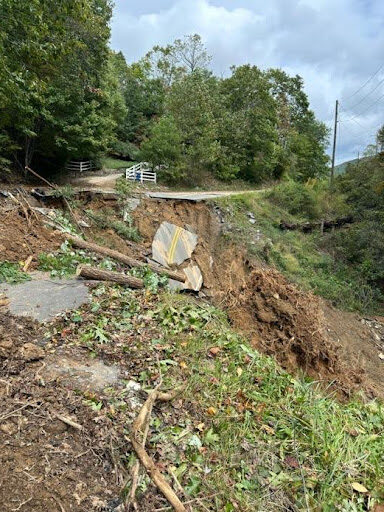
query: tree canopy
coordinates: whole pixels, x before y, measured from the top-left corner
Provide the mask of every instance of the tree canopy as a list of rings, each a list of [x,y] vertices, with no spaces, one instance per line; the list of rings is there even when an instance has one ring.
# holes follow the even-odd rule
[[[326,127],[314,118],[300,76],[291,77],[280,69],[263,70],[251,65],[233,67],[229,76],[224,78],[217,77],[208,69],[211,58],[200,36],[192,33],[163,47],[157,45],[138,62],[128,63],[122,53],[109,50],[111,0],[60,0],[54,3],[38,0],[20,3],[15,0],[0,0],[1,23],[0,28],[0,164],[3,168],[17,167],[21,169],[35,161],[48,169],[61,167],[70,158],[90,158],[95,160],[105,152],[111,152],[122,158],[135,160],[141,158],[160,166],[166,179],[178,179],[182,176],[196,181],[207,172],[220,179],[229,180],[239,177],[253,182],[289,176],[302,181],[327,173],[326,147],[328,134]]]

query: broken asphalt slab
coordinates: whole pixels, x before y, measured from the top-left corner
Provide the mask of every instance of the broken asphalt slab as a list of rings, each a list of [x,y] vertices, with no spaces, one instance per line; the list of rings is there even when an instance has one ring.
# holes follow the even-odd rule
[[[196,234],[168,222],[162,222],[155,235],[152,245],[152,259],[166,267],[174,264],[179,265],[190,258],[196,246],[198,238]]]
[[[42,279],[38,276],[34,276],[33,280],[14,285],[0,285],[0,292],[4,293],[9,301],[8,305],[10,313],[16,316],[21,316],[30,317],[38,321],[43,322],[51,320],[56,316],[66,311],[76,309],[89,300],[89,291],[87,287],[83,282],[72,279],[54,280],[46,279]]]

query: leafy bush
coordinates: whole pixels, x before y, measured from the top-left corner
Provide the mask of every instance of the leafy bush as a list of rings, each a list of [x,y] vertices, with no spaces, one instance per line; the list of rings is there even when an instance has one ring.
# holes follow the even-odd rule
[[[130,142],[126,142],[118,140],[112,144],[111,151],[112,154],[118,156],[119,158],[123,158],[129,160],[134,161],[138,160],[140,151],[135,145]]]
[[[63,278],[67,276],[73,275],[76,273],[76,269],[79,264],[90,264],[94,262],[94,259],[89,256],[83,251],[73,251],[68,241],[67,241],[62,244],[59,252],[55,253],[41,253],[39,256],[39,270],[50,272],[52,277]]]
[[[268,198],[277,205],[286,209],[290,214],[309,219],[317,219],[320,215],[320,208],[317,200],[316,193],[314,189],[306,185],[292,181],[287,181],[273,188],[273,190],[268,194]]]
[[[94,221],[99,228],[104,229],[112,229],[116,231],[116,233],[127,240],[136,241],[136,242],[140,240],[140,236],[137,230],[137,228],[132,225],[132,220],[129,216],[125,216],[126,220],[125,221],[116,219],[114,217],[115,213],[111,209],[105,208],[98,211],[86,210],[88,217]]]
[[[30,276],[26,273],[22,271],[17,263],[13,263],[8,261],[2,261],[0,264],[0,283],[7,283],[14,284],[29,280],[30,280]]]

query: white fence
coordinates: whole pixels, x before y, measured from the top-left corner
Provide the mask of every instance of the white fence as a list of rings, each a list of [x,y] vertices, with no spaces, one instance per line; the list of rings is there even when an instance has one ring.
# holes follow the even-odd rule
[[[93,167],[93,163],[90,161],[73,161],[75,160],[68,162],[66,165],[66,170],[76,172],[90,171]]]
[[[146,182],[150,182],[157,183],[157,173],[151,170],[147,162],[141,162],[127,169],[126,170],[126,180],[138,181],[142,183],[146,181]]]

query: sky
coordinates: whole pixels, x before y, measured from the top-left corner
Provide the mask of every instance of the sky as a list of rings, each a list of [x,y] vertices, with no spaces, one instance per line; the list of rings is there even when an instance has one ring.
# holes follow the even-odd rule
[[[362,153],[367,144],[374,142],[375,134],[384,121],[384,0],[115,0],[111,42],[113,50],[122,51],[129,63],[139,59],[156,44],[165,45],[184,35],[196,33],[200,34],[212,58],[210,69],[219,76],[228,76],[230,66],[249,63],[264,69],[277,66],[292,75],[298,74],[304,78],[306,92],[317,117],[333,129],[335,102],[338,98],[340,102],[339,133],[336,157],[337,163],[357,157],[358,152]]]

